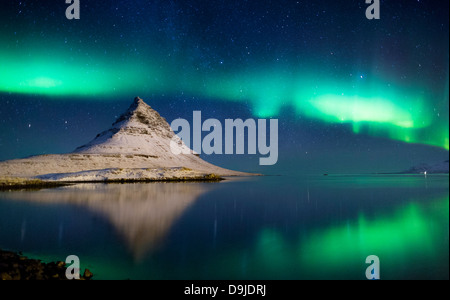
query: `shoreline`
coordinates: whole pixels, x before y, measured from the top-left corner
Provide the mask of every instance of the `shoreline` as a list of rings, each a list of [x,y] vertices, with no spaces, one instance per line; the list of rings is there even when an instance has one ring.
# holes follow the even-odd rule
[[[0,191],[25,190],[23,189],[32,190],[37,190],[49,188],[54,188],[71,185],[69,183],[59,182],[53,182],[45,181],[38,179],[30,179],[18,177],[0,177]]]
[[[219,182],[227,180],[224,177],[213,174],[208,174],[206,175],[202,175],[191,177],[178,177],[162,178],[126,179],[92,180],[69,181],[49,181],[37,179],[31,179],[16,177],[0,177],[0,191],[31,190],[36,190],[54,188],[69,186],[77,184],[122,184],[145,183],[161,183],[168,182],[166,183],[187,182]]]
[[[38,280],[68,280],[66,277],[66,263],[61,261],[45,263],[37,259],[33,259],[23,256],[21,252],[17,252],[7,251],[0,249],[0,281]],[[94,275],[86,268],[79,280],[91,280]]]

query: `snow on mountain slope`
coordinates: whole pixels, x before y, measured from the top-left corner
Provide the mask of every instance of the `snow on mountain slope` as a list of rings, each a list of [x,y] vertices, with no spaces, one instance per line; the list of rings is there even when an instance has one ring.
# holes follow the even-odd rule
[[[170,143],[175,136],[173,131],[167,121],[141,99],[138,96],[127,111],[121,116],[117,120],[110,129],[100,134],[91,142],[75,150],[76,153],[101,154],[138,154],[151,155],[162,159],[166,159],[170,156],[174,156],[170,150]],[[181,140],[178,145],[181,150],[190,150]]]
[[[164,169],[165,174],[172,179],[177,177],[195,180],[202,176],[213,174],[220,176],[248,176],[252,174],[233,171],[221,168],[204,161],[190,150],[190,154],[174,155],[171,150],[170,144],[175,135],[167,121],[141,99],[136,97],[129,109],[121,116],[117,120],[110,129],[100,134],[89,143],[77,149],[73,153],[58,155],[45,155],[22,159],[0,162],[0,176],[21,177],[37,177],[49,180],[61,181],[65,178],[70,181],[76,177],[76,181],[89,181],[103,177],[106,182],[110,177],[114,180],[139,180],[139,174],[144,174],[141,179],[150,180],[161,180],[160,169]],[[180,139],[177,146],[183,149],[189,149]]]

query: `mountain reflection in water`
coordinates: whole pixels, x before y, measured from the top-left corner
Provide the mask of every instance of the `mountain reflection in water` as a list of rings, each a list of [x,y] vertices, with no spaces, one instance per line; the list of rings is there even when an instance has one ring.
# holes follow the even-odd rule
[[[369,175],[361,176],[281,176],[235,179],[217,183],[159,183],[114,185],[92,184],[37,191],[0,192],[0,249],[22,252],[30,257],[52,261],[63,260],[69,255],[79,255],[83,267],[87,267],[100,279],[181,279],[188,280],[215,279],[250,280],[283,279],[366,279],[366,259],[370,254],[380,257],[382,279],[448,279],[448,176]]]
[[[110,222],[120,237],[126,244],[134,259],[138,261],[142,259],[150,252],[158,247],[163,241],[173,224],[182,216],[183,212],[197,200],[199,196],[213,189],[215,184],[211,183],[200,184],[196,183],[152,183],[148,184],[81,184],[55,189],[37,191],[26,191],[9,194],[7,198],[33,202],[63,204],[72,204],[86,208]]]

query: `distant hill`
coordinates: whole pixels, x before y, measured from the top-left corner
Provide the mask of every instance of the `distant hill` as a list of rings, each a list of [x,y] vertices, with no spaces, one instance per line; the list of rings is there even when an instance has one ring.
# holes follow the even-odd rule
[[[434,164],[429,164],[423,163],[419,165],[413,167],[406,171],[400,173],[407,174],[424,174],[425,172],[428,174],[449,174],[449,160],[446,160],[446,161]]]

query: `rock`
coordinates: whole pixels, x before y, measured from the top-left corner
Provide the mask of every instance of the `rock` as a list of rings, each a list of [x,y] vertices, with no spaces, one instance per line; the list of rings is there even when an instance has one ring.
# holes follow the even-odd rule
[[[9,274],[5,273],[1,273],[0,276],[0,280],[5,281],[9,281],[13,280],[11,276]]]
[[[58,268],[62,268],[65,267],[66,264],[64,262],[60,261],[61,262],[57,262],[57,266]]]
[[[89,269],[85,269],[84,275],[83,276],[84,278],[89,280],[90,279],[94,276],[93,273],[91,273]]]
[[[66,263],[59,261],[60,262],[43,263],[42,261],[30,259],[12,252],[8,252],[0,250],[0,280],[66,280],[65,271],[66,273]],[[94,276],[87,268],[83,280],[88,280]]]

